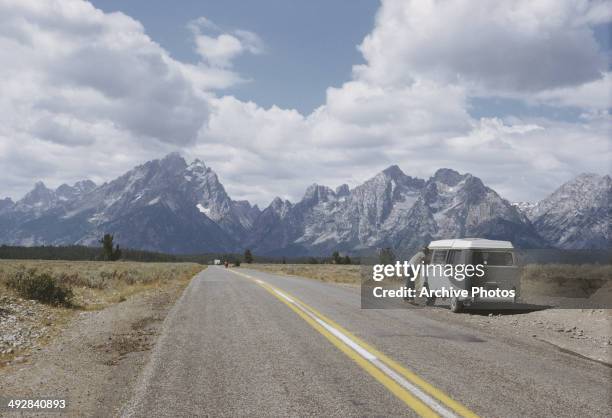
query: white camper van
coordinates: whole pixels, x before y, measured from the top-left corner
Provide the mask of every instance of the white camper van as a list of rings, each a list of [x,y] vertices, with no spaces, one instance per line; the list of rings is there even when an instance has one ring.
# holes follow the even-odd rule
[[[517,302],[520,290],[520,271],[512,243],[508,241],[491,240],[479,238],[466,238],[433,241],[427,246],[430,251],[429,265],[450,266],[465,265],[479,266],[479,274],[468,277],[447,276],[435,268],[429,269],[430,274],[423,278],[423,286],[429,290],[452,289],[455,296],[450,296],[450,309],[454,312],[460,312],[464,307],[493,302],[513,303]],[[428,298],[428,304],[435,304],[435,296]]]

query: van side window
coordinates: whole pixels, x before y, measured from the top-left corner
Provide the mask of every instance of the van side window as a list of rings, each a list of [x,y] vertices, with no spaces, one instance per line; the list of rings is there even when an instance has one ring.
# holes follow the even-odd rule
[[[450,250],[449,252],[448,263],[454,265],[460,264],[462,263],[461,250]]]
[[[445,264],[448,251],[449,250],[434,250],[432,258],[431,264]]]
[[[512,253],[508,252],[492,251],[474,251],[473,254],[472,264],[486,264],[490,266],[513,266],[513,258]]]

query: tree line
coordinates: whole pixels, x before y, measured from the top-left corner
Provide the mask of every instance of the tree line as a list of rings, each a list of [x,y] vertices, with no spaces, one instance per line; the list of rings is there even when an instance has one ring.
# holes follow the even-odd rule
[[[311,256],[290,258],[289,260],[285,257],[280,258],[255,256],[250,249],[246,249],[243,254],[227,253],[181,254],[169,254],[160,252],[123,248],[116,244],[112,234],[106,234],[98,241],[101,247],[94,247],[79,245],[53,246],[49,245],[37,246],[18,246],[0,245],[0,259],[33,259],[56,260],[91,261],[115,261],[120,260],[146,262],[193,262],[203,264],[208,264],[216,260],[226,261],[232,264],[238,265],[242,262],[249,264],[256,262],[267,263],[279,263],[286,264],[287,262],[299,264],[338,264],[342,265],[359,264],[359,258],[353,259],[348,255],[342,255],[337,251],[333,251],[330,257],[315,257]]]

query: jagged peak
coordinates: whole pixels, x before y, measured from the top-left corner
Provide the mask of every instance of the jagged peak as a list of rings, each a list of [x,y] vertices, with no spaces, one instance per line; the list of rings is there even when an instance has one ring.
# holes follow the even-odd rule
[[[39,180],[35,183],[33,191],[34,190],[51,190],[47,188],[44,182]]]
[[[91,190],[97,187],[96,183],[89,179],[83,179],[85,180],[81,180],[74,183],[73,187],[78,189],[82,191],[86,191]]]
[[[203,160],[198,159],[200,158],[195,158],[189,165],[190,168],[194,168],[196,167],[200,168],[207,169],[207,167]]]
[[[181,154],[177,151],[173,151],[175,152],[171,152],[164,156],[161,160],[179,160],[179,159],[184,161],[184,159]]]
[[[322,200],[326,200],[330,195],[334,196],[335,195],[334,191],[330,188],[326,186],[314,183],[307,188],[302,201],[310,201],[315,200],[317,201]]]
[[[272,201],[269,206],[277,206],[288,205],[292,205],[290,201],[286,199],[281,199],[283,198],[276,196]]]
[[[58,187],[54,190],[59,193],[66,191],[71,191],[75,188],[65,183],[63,183]]]
[[[19,202],[28,205],[52,200],[54,198],[55,192],[47,187],[42,181],[37,181],[34,186],[34,188],[23,197]]]
[[[452,169],[445,168],[441,168],[436,171],[433,177],[433,181],[437,181],[452,187],[456,185],[470,175],[466,174],[463,175],[456,171]]]
[[[159,164],[163,167],[174,169],[183,169],[187,167],[187,163],[180,153],[176,152],[171,152],[159,160]]]
[[[66,183],[61,184],[60,186],[55,189],[55,193],[62,195],[69,195],[75,193],[85,193],[90,191],[96,188],[96,184],[92,181],[87,179],[86,180],[82,180],[75,182],[72,186]]]
[[[292,205],[288,200],[284,200],[277,196],[272,201],[268,207],[268,208],[281,217],[285,215],[288,210],[291,209]]]
[[[388,167],[382,171],[382,173],[390,177],[395,179],[400,178],[406,176],[404,172],[401,170],[399,166],[394,164]]]
[[[350,189],[348,185],[346,184],[342,184],[335,189],[335,194],[339,197],[341,197],[346,196],[350,194]]]

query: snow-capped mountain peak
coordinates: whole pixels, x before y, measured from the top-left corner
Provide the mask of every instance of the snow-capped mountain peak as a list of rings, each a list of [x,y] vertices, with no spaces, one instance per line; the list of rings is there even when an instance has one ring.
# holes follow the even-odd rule
[[[511,204],[473,175],[446,168],[440,169],[428,180],[407,176],[397,165],[390,166],[351,190],[345,183],[334,190],[326,186],[314,184],[307,188],[302,199],[295,204],[277,197],[263,211],[244,200],[232,201],[215,172],[198,159],[188,164],[177,152],[160,159],[149,161],[100,186],[86,180],[52,190],[40,182],[22,199],[14,203],[9,198],[0,201],[0,242],[8,244],[95,244],[103,233],[114,233],[122,246],[168,252],[240,251],[248,247],[258,254],[287,255],[329,254],[333,250],[348,252],[385,246],[412,248],[435,238],[475,236],[510,240],[520,247],[610,248],[610,212],[611,180],[609,176],[584,174],[565,184],[547,198],[535,205]]]
[[[526,211],[527,214],[540,234],[555,246],[568,249],[583,248],[609,248],[612,243],[612,208],[611,204],[612,196],[612,180],[609,175],[600,176],[596,174],[585,173],[564,184],[550,195]]]

